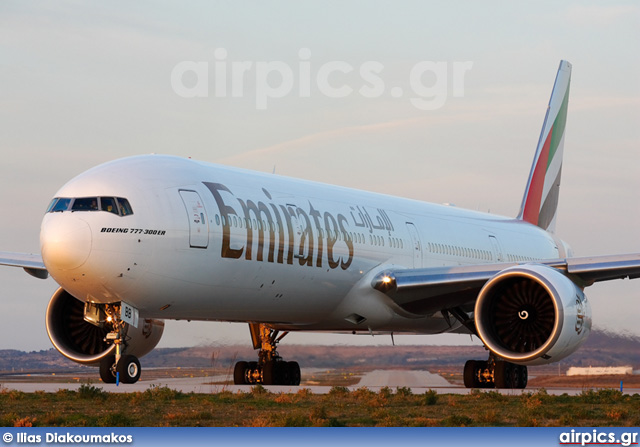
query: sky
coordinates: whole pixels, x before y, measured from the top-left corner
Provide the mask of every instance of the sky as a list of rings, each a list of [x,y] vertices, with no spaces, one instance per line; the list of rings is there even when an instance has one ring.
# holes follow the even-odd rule
[[[517,215],[559,61],[566,58],[573,66],[557,232],[580,256],[640,252],[640,58],[640,6],[631,1],[451,2],[408,1],[244,2],[86,2],[72,1],[48,2],[0,1],[0,152],[0,250],[38,253],[40,221],[50,200],[64,183],[91,167],[121,157],[152,153],[164,153],[439,203],[510,216]],[[48,301],[57,287],[53,280],[40,281],[15,268],[0,267],[0,349],[42,350],[51,348],[43,322]],[[598,284],[585,290],[592,304],[595,329],[639,335],[640,283],[627,280]],[[246,325],[223,323],[168,323],[160,347],[250,343]],[[391,344],[389,337],[290,334],[288,343]],[[396,344],[469,343],[469,336],[395,337]]]

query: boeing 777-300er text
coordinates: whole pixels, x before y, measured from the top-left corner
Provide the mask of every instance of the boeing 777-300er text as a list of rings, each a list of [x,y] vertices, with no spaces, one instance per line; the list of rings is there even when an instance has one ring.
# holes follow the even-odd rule
[[[58,191],[45,213],[41,228],[41,256],[0,252],[0,264],[19,266],[39,279],[51,275],[60,286],[51,298],[46,314],[46,329],[55,348],[67,358],[83,364],[98,365],[103,382],[135,383],[142,372],[138,358],[151,351],[161,338],[165,319],[247,322],[258,361],[237,361],[234,371],[235,384],[300,384],[300,365],[280,358],[275,347],[289,331],[438,334],[448,332],[476,334],[490,351],[488,360],[469,360],[463,369],[466,387],[525,388],[528,366],[555,362],[573,353],[588,337],[592,313],[582,289],[598,281],[640,277],[640,254],[573,258],[569,246],[554,235],[568,103],[571,64],[561,61],[518,217],[510,218],[227,167],[170,156],[150,155],[127,158],[100,165],[72,179]]]

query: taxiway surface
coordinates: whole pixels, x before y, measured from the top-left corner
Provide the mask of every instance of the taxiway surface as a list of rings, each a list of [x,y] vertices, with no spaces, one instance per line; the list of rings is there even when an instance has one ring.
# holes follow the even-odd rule
[[[376,370],[364,374],[358,384],[348,387],[351,391],[365,387],[375,392],[386,386],[393,390],[397,387],[406,387],[411,389],[414,394],[421,394],[429,390],[434,390],[440,394],[466,394],[471,391],[459,385],[451,384],[441,376],[422,370]],[[241,391],[248,392],[251,386],[223,385],[219,383],[227,380],[226,376],[203,377],[168,378],[153,380],[142,380],[134,384],[116,386],[99,382],[94,384],[105,391],[122,393],[133,392],[143,392],[153,387],[165,387],[186,393],[216,393],[224,391],[230,391],[234,393]],[[43,391],[52,393],[62,389],[77,390],[84,382],[63,383],[57,382],[32,382],[6,381],[0,383],[0,388],[29,392]],[[295,393],[302,388],[308,388],[313,394],[326,394],[331,390],[332,386],[264,386],[273,393]],[[583,388],[546,388],[548,394],[559,395],[563,394],[576,395],[582,393]],[[523,390],[499,389],[500,393],[510,395],[518,395],[524,392],[536,392],[535,387]],[[640,393],[640,389],[630,389],[624,389],[624,394],[633,394]]]

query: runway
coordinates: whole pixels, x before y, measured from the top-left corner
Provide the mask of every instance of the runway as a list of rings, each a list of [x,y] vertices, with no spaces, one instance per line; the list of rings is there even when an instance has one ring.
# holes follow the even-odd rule
[[[449,383],[443,377],[425,370],[374,370],[363,375],[358,384],[347,387],[352,391],[365,387],[377,393],[382,387],[388,387],[395,391],[396,387],[406,387],[411,389],[414,394],[422,394],[429,390],[434,390],[440,394],[467,394],[472,391],[459,385]],[[250,391],[250,386],[224,385],[219,383],[226,380],[227,376],[212,376],[210,377],[197,377],[169,378],[153,380],[141,380],[135,384],[122,385],[118,386],[99,382],[91,384],[105,391],[119,393],[143,392],[153,387],[165,387],[185,393],[217,393],[225,391],[229,391],[234,393]],[[15,390],[31,393],[38,391],[53,393],[61,389],[76,390],[85,382],[72,382],[68,383],[52,382],[40,382],[30,381],[20,382],[14,377],[13,381],[0,382],[0,390]],[[296,393],[302,388],[307,388],[314,394],[328,394],[332,386],[306,386],[304,384],[300,386],[265,386],[271,393]],[[557,395],[565,394],[576,395],[583,393],[583,388],[546,388],[548,394]],[[501,389],[492,391],[497,391],[505,395],[519,395],[525,392],[535,392],[537,388],[528,388],[524,390]],[[624,394],[640,394],[640,389],[634,388],[624,389]],[[306,372],[302,369],[303,377]]]
[[[441,387],[450,387],[451,385],[446,379],[439,375],[430,373],[429,371],[421,370],[375,370],[365,374],[357,385],[357,387],[365,387],[369,388],[386,386],[391,387],[407,387],[411,388],[422,387],[432,388]]]

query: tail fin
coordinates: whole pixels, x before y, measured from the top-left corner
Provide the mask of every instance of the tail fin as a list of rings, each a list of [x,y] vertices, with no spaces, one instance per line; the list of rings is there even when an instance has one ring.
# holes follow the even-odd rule
[[[563,149],[571,72],[571,64],[563,59],[560,63],[543,125],[536,152],[523,199],[518,219],[531,223],[553,233],[555,229],[562,165]]]

